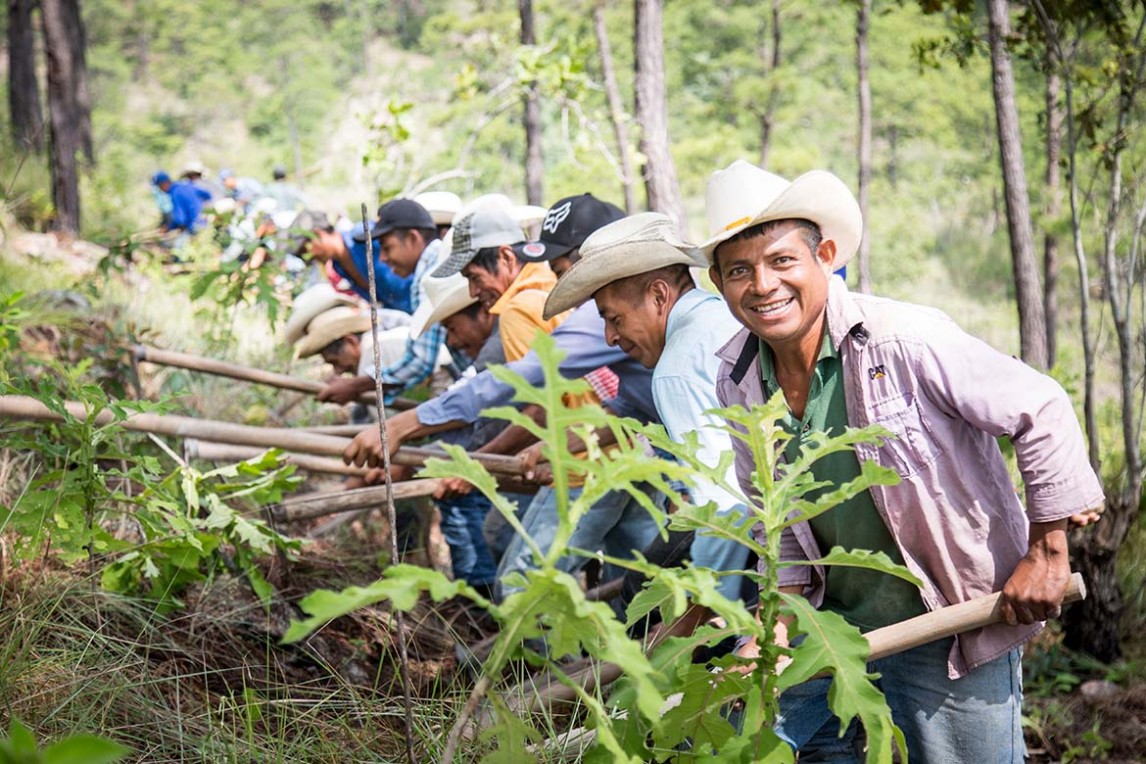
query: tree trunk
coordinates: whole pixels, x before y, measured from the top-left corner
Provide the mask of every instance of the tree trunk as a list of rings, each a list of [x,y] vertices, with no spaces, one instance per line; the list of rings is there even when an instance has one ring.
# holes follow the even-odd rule
[[[858,290],[863,293],[871,293],[870,254],[870,227],[868,223],[868,203],[871,179],[872,147],[872,100],[869,74],[868,33],[872,4],[872,0],[860,0],[857,14],[856,43],[858,82],[858,107],[859,125],[858,158],[859,173],[858,184],[858,200],[863,220],[863,232],[858,253]]]
[[[79,0],[42,0],[41,9],[47,63],[50,128],[50,167],[52,179],[52,196],[56,214],[54,229],[69,234],[78,234],[81,220],[77,155],[82,152],[92,160],[90,105],[87,92],[83,45],[84,35]]]
[[[765,66],[765,73],[771,73],[773,77],[765,107],[759,118],[760,123],[761,143],[760,163],[761,167],[766,167],[772,131],[774,126],[774,114],[779,95],[779,87],[775,79],[776,73],[782,62],[781,46],[782,36],[781,29],[779,0],[772,0],[772,41],[770,63]],[[766,46],[762,46],[762,55],[766,54]]]
[[[1059,275],[1059,238],[1055,230],[1061,211],[1061,174],[1060,169],[1063,113],[1059,102],[1061,85],[1058,71],[1054,68],[1053,55],[1048,50],[1046,64],[1046,159],[1047,165],[1045,177],[1047,197],[1046,217],[1047,223],[1044,233],[1044,307],[1047,343],[1047,365],[1052,368],[1057,362],[1057,318],[1058,310],[1057,287]]]
[[[523,124],[526,140],[525,179],[527,203],[534,205],[543,206],[543,190],[542,186],[543,164],[541,149],[541,124],[539,100],[536,81],[529,83],[524,96]],[[521,45],[531,46],[536,44],[533,7],[532,0],[518,0],[521,25]]]
[[[9,105],[13,138],[17,147],[25,151],[41,152],[43,146],[43,135],[44,125],[35,60],[35,29],[33,19],[34,0],[8,0]]]
[[[1007,0],[989,0],[989,34],[997,128],[1000,149],[1006,208],[1020,326],[1020,351],[1023,361],[1039,369],[1047,368],[1045,318],[1034,247],[1029,199],[1023,163],[1013,72],[1006,42],[1010,29]]]
[[[639,149],[645,160],[643,171],[649,209],[667,214],[674,219],[682,235],[687,236],[687,221],[674,163],[669,148],[667,101],[664,71],[664,54],[662,16],[662,0],[635,0],[634,46],[635,72],[635,117],[640,130]]]
[[[597,0],[593,6],[593,20],[600,58],[602,73],[610,114],[610,118],[614,131],[621,170],[624,199],[624,207],[627,214],[631,214],[636,211],[632,159],[624,109],[617,81],[605,18],[604,0]]]

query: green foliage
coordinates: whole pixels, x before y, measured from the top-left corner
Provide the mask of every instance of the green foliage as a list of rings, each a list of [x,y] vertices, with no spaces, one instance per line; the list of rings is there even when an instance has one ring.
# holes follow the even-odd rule
[[[0,764],[111,764],[122,759],[131,752],[126,747],[106,739],[92,735],[74,735],[41,749],[37,744],[34,734],[17,719],[12,717],[8,738],[0,738]]]
[[[3,385],[2,391],[32,396],[62,419],[44,428],[3,432],[0,446],[37,452],[42,469],[16,497],[11,506],[0,506],[0,531],[13,531],[13,551],[18,558],[36,558],[52,552],[67,563],[87,558],[94,571],[98,563],[103,586],[111,591],[149,596],[165,609],[178,605],[178,597],[187,584],[201,580],[222,565],[246,578],[265,605],[272,594],[255,563],[260,556],[293,552],[299,544],[276,533],[264,521],[242,515],[240,508],[276,502],[300,481],[276,450],[235,465],[202,473],[183,464],[165,476],[160,459],[127,446],[123,422],[134,413],[161,410],[155,403],[112,400],[102,388],[84,380],[92,364],[90,358],[71,368],[51,365],[41,377],[21,377]],[[78,409],[65,405],[68,400],[78,402]],[[122,532],[128,526],[138,538]]]
[[[906,751],[902,734],[892,723],[888,706],[866,670],[867,641],[838,615],[816,611],[803,599],[778,592],[779,533],[793,522],[804,521],[871,486],[896,482],[894,472],[866,464],[859,478],[810,502],[801,497],[822,486],[811,477],[810,468],[821,456],[886,436],[882,429],[850,430],[839,438],[815,437],[793,464],[780,464],[778,446],[789,437],[779,424],[785,408],[780,396],[753,410],[731,409],[718,412],[729,421],[728,431],[749,445],[758,466],[753,497],[746,496],[726,479],[728,464],[706,465],[698,461],[696,437],[683,444],[670,443],[663,429],[609,416],[598,407],[565,408],[563,396],[584,390],[585,382],[564,380],[557,371],[561,355],[550,338],[539,335],[534,347],[545,369],[545,384],[536,388],[501,367],[494,372],[515,388],[518,402],[539,405],[547,412],[541,425],[509,406],[485,412],[531,430],[540,440],[553,471],[558,520],[554,543],[544,550],[527,536],[490,475],[460,449],[448,448],[449,460],[430,460],[422,474],[434,477],[460,476],[472,482],[516,528],[533,551],[537,567],[506,582],[515,591],[499,604],[487,603],[463,584],[450,583],[440,574],[406,566],[392,567],[381,581],[369,587],[314,594],[302,603],[310,618],[292,626],[287,639],[298,640],[330,619],[385,599],[399,610],[410,610],[421,590],[438,599],[462,595],[487,608],[501,626],[497,641],[483,668],[493,726],[485,738],[499,747],[488,760],[501,760],[545,732],[514,716],[512,698],[502,683],[503,670],[516,655],[543,665],[556,680],[572,689],[597,737],[586,761],[641,761],[672,754],[679,761],[792,761],[792,752],[771,732],[781,690],[825,672],[833,676],[829,705],[845,724],[858,715],[868,732],[868,761],[890,761],[894,750]],[[626,491],[660,518],[646,491],[650,485],[673,497],[679,508],[669,521],[670,530],[703,529],[751,547],[764,563],[765,574],[744,573],[760,583],[760,606],[755,614],[718,594],[714,572],[692,567],[663,569],[644,560],[605,560],[643,572],[650,581],[625,614],[630,624],[658,609],[666,623],[681,615],[690,602],[708,607],[724,626],[701,628],[691,636],[667,640],[651,651],[628,636],[625,626],[605,604],[586,601],[577,581],[556,567],[580,518],[607,490]],[[740,497],[752,510],[749,520],[718,514],[714,505],[692,506],[667,484],[675,479],[690,485],[703,478]],[[619,665],[625,673],[612,692],[585,690],[556,658],[581,654]],[[759,644],[760,657],[752,661],[729,657],[718,662],[719,674],[691,662],[695,649],[731,635],[751,637]],[[911,574],[882,555],[834,549],[816,564],[843,564],[879,570],[919,583]],[[777,646],[770,637],[781,615],[794,619],[789,633],[803,637],[796,646]],[[680,461],[646,457],[638,436],[676,454]],[[567,449],[566,430],[576,432],[587,445],[588,457],[580,460]],[[738,701],[748,709],[739,730],[725,720],[724,711]],[[609,427],[617,436],[618,448],[600,449],[594,431]],[[766,528],[763,540],[748,537],[746,529],[759,522]],[[567,492],[572,480],[584,483],[582,493],[572,501]],[[592,549],[572,552],[600,558]]]

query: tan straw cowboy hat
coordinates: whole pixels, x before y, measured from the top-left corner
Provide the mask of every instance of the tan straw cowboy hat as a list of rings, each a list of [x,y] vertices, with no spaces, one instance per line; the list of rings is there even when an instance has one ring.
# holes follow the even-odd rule
[[[331,284],[323,282],[308,288],[295,298],[291,313],[283,329],[285,340],[289,346],[297,343],[304,335],[310,322],[321,313],[338,306],[356,306],[361,303],[355,296],[337,291]]]
[[[303,358],[316,354],[328,345],[337,340],[350,335],[360,335],[368,331],[371,326],[370,314],[364,309],[346,306],[338,306],[323,312],[310,321],[306,333],[296,344],[295,353],[296,357]]]
[[[592,297],[595,292],[612,282],[675,264],[704,268],[706,263],[695,251],[694,246],[681,240],[671,219],[662,213],[646,212],[622,218],[599,229],[586,238],[580,249],[580,257],[559,280],[546,301],[543,315],[546,320],[579,305]]]
[[[832,173],[822,170],[812,170],[791,181],[738,159],[726,168],[713,173],[706,188],[706,214],[710,238],[698,248],[711,264],[716,247],[744,230],[767,221],[798,218],[808,220],[819,225],[823,238],[835,241],[836,253],[832,268],[840,268],[853,257],[859,246],[863,231],[863,221],[857,201],[845,183]]]
[[[410,325],[410,337],[415,340],[429,327],[445,319],[477,302],[477,298],[470,295],[468,280],[458,272],[443,278],[428,276],[422,282],[426,292],[426,298],[419,305],[412,317]]]

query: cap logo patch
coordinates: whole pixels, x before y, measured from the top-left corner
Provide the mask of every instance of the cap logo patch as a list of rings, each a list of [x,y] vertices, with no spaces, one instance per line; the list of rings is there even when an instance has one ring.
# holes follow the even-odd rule
[[[566,220],[569,215],[571,210],[572,202],[570,201],[548,211],[542,225],[542,230],[551,233],[555,233],[562,222]]]
[[[541,243],[532,242],[522,246],[522,253],[527,256],[532,257],[540,257],[546,252],[546,246]]]

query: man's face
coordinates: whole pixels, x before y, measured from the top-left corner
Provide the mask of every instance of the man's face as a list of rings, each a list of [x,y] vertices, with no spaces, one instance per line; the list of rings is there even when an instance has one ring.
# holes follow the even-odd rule
[[[326,347],[320,352],[324,361],[331,365],[337,374],[356,374],[361,356],[361,348],[359,338],[353,334],[344,338],[337,351],[332,353]]]
[[[498,267],[495,273],[472,262],[463,267],[461,273],[469,283],[469,295],[477,299],[482,306],[488,310],[500,298],[513,282],[520,270],[510,248],[502,247],[499,251]]]
[[[468,315],[463,311],[454,314],[441,321],[441,325],[446,331],[446,343],[451,349],[463,351],[471,358],[475,358],[490,335],[492,328],[492,321],[490,316],[483,307],[476,316]]]
[[[412,274],[425,247],[420,236],[413,232],[401,231],[395,231],[383,235],[379,242],[381,260],[389,265],[396,275],[404,277]]]
[[[318,229],[313,232],[313,238],[308,241],[303,249],[303,255],[312,257],[320,262],[325,263],[335,258],[345,250],[345,244],[341,236],[336,232]]]
[[[162,191],[166,193],[170,190],[173,184],[169,179],[158,184],[158,188]]]
[[[717,252],[717,263],[710,268],[710,276],[723,295],[733,315],[746,327],[774,349],[797,345],[812,333],[821,331],[821,320],[826,304],[831,265],[835,255],[835,243],[829,239],[823,240],[815,253],[810,250],[795,222],[784,222],[765,234],[720,245]]]
[[[605,339],[608,345],[620,347],[624,352],[647,368],[654,368],[662,355],[665,344],[667,317],[667,290],[663,282],[655,282],[646,289],[643,294],[634,295],[626,287],[626,278],[599,289],[593,296],[598,310],[605,323]]]
[[[234,190],[237,186],[237,178],[234,176],[229,176],[223,181],[223,185],[230,190]]]

